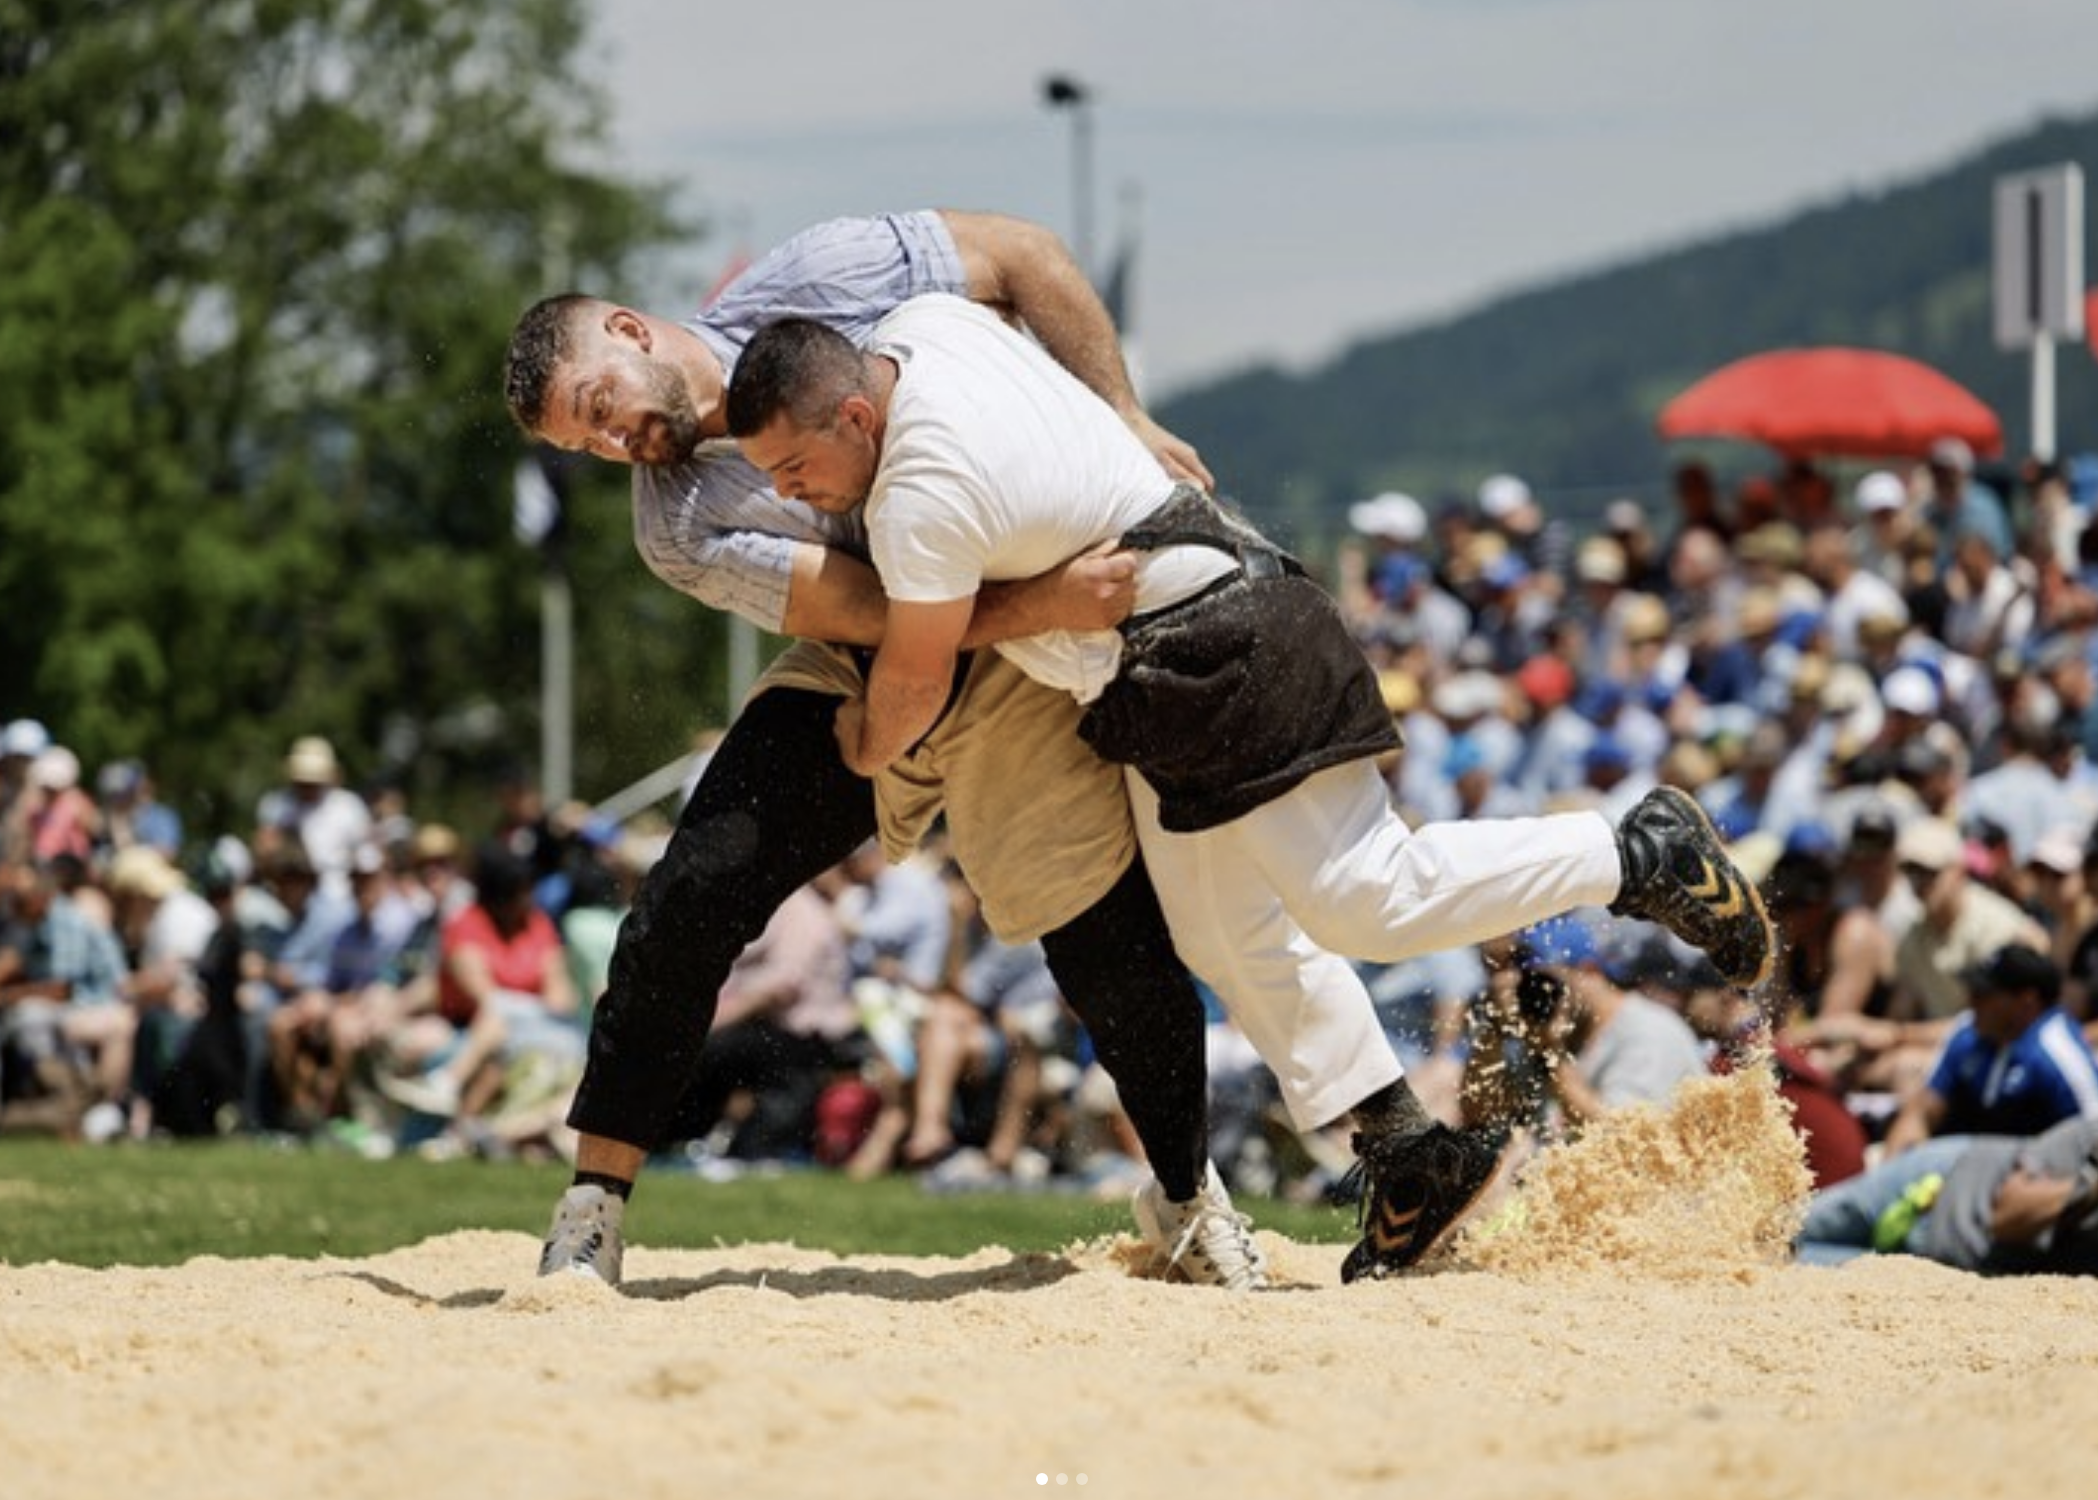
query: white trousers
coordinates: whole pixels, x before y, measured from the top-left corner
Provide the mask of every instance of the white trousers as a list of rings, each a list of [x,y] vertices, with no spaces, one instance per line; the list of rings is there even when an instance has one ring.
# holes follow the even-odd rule
[[[1137,772],[1126,774],[1139,841],[1181,959],[1212,989],[1274,1073],[1294,1124],[1309,1129],[1335,1120],[1403,1072],[1360,977],[1347,959],[1386,963],[1488,940],[1583,905],[1606,905],[1617,897],[1622,879],[1615,833],[1596,812],[1430,824],[1411,831],[1395,811],[1373,761],[1359,760],[1318,773],[1287,794],[1223,826],[1193,834],[1167,832],[1158,823],[1158,798]]]

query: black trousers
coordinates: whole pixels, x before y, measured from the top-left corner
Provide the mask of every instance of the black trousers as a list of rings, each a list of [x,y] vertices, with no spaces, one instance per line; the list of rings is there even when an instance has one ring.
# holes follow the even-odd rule
[[[826,1038],[785,1031],[761,1017],[713,1029],[700,1058],[696,1076],[683,1101],[671,1131],[676,1138],[695,1139],[709,1135],[720,1122],[732,1096],[747,1089],[754,1103],[749,1116],[739,1124],[728,1144],[728,1156],[753,1160],[806,1155],[811,1145],[817,1101],[837,1061],[837,1050]]]
[[[682,815],[664,857],[646,878],[618,934],[606,993],[595,1010],[586,1069],[568,1123],[581,1132],[649,1149],[664,1144],[696,1079],[722,986],[734,962],[787,897],[875,834],[873,785],[844,767],[833,736],[837,696],[783,687],[754,698],[719,743]],[[1202,1003],[1177,955],[1140,858],[1095,906],[1042,940],[1053,975],[1118,1089],[1155,1174],[1171,1198],[1183,1201],[1197,1191],[1206,1155],[1207,1084]]]

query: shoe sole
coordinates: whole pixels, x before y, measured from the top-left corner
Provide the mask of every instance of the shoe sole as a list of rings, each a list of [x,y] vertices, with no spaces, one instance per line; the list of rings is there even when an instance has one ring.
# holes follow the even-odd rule
[[[538,1275],[543,1278],[580,1277],[609,1288],[616,1288],[619,1284],[617,1280],[609,1279],[593,1267],[574,1262],[539,1270]]]
[[[1746,981],[1727,976],[1728,982],[1743,990],[1754,990],[1766,983],[1773,972],[1777,946],[1777,936],[1759,891],[1726,851],[1725,843],[1703,808],[1695,798],[1677,788],[1665,786],[1657,789],[1667,794],[1670,805],[1678,808],[1701,829],[1743,893],[1765,937],[1763,959],[1755,974]]]
[[[1417,1253],[1401,1264],[1391,1264],[1374,1261],[1354,1278],[1358,1281],[1377,1279],[1413,1270],[1428,1261],[1453,1240],[1481,1200],[1508,1172],[1512,1155],[1505,1141],[1497,1152],[1493,1168],[1459,1207],[1444,1227]]]

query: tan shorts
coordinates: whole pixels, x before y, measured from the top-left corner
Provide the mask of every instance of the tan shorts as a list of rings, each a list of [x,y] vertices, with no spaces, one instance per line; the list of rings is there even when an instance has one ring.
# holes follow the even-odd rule
[[[951,850],[982,905],[984,919],[1001,941],[1021,944],[1062,926],[1100,900],[1129,867],[1137,851],[1121,770],[1100,760],[1077,736],[1080,708],[1068,693],[1039,684],[993,650],[974,652],[961,694],[922,744],[875,779],[880,838],[892,863],[910,857],[944,807]],[[752,690],[786,685],[853,698],[863,695],[863,674],[848,651],[799,641],[773,662]]]

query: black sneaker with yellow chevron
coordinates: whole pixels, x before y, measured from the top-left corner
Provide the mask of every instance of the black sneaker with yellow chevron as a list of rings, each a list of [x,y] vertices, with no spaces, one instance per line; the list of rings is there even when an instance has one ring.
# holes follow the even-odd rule
[[[1385,1275],[1415,1265],[1443,1243],[1494,1179],[1502,1159],[1506,1133],[1482,1128],[1455,1129],[1439,1122],[1424,1131],[1371,1138],[1358,1132],[1352,1143],[1359,1159],[1347,1182],[1360,1192],[1359,1220],[1365,1234],[1344,1259],[1340,1272],[1343,1283]]]
[[[1765,982],[1771,971],[1776,944],[1759,893],[1729,857],[1711,823],[1695,799],[1675,787],[1659,786],[1649,793],[1619,822],[1617,837],[1623,874],[1619,896],[1608,908],[1613,914],[1654,921],[1703,951],[1729,983],[1749,990]]]

